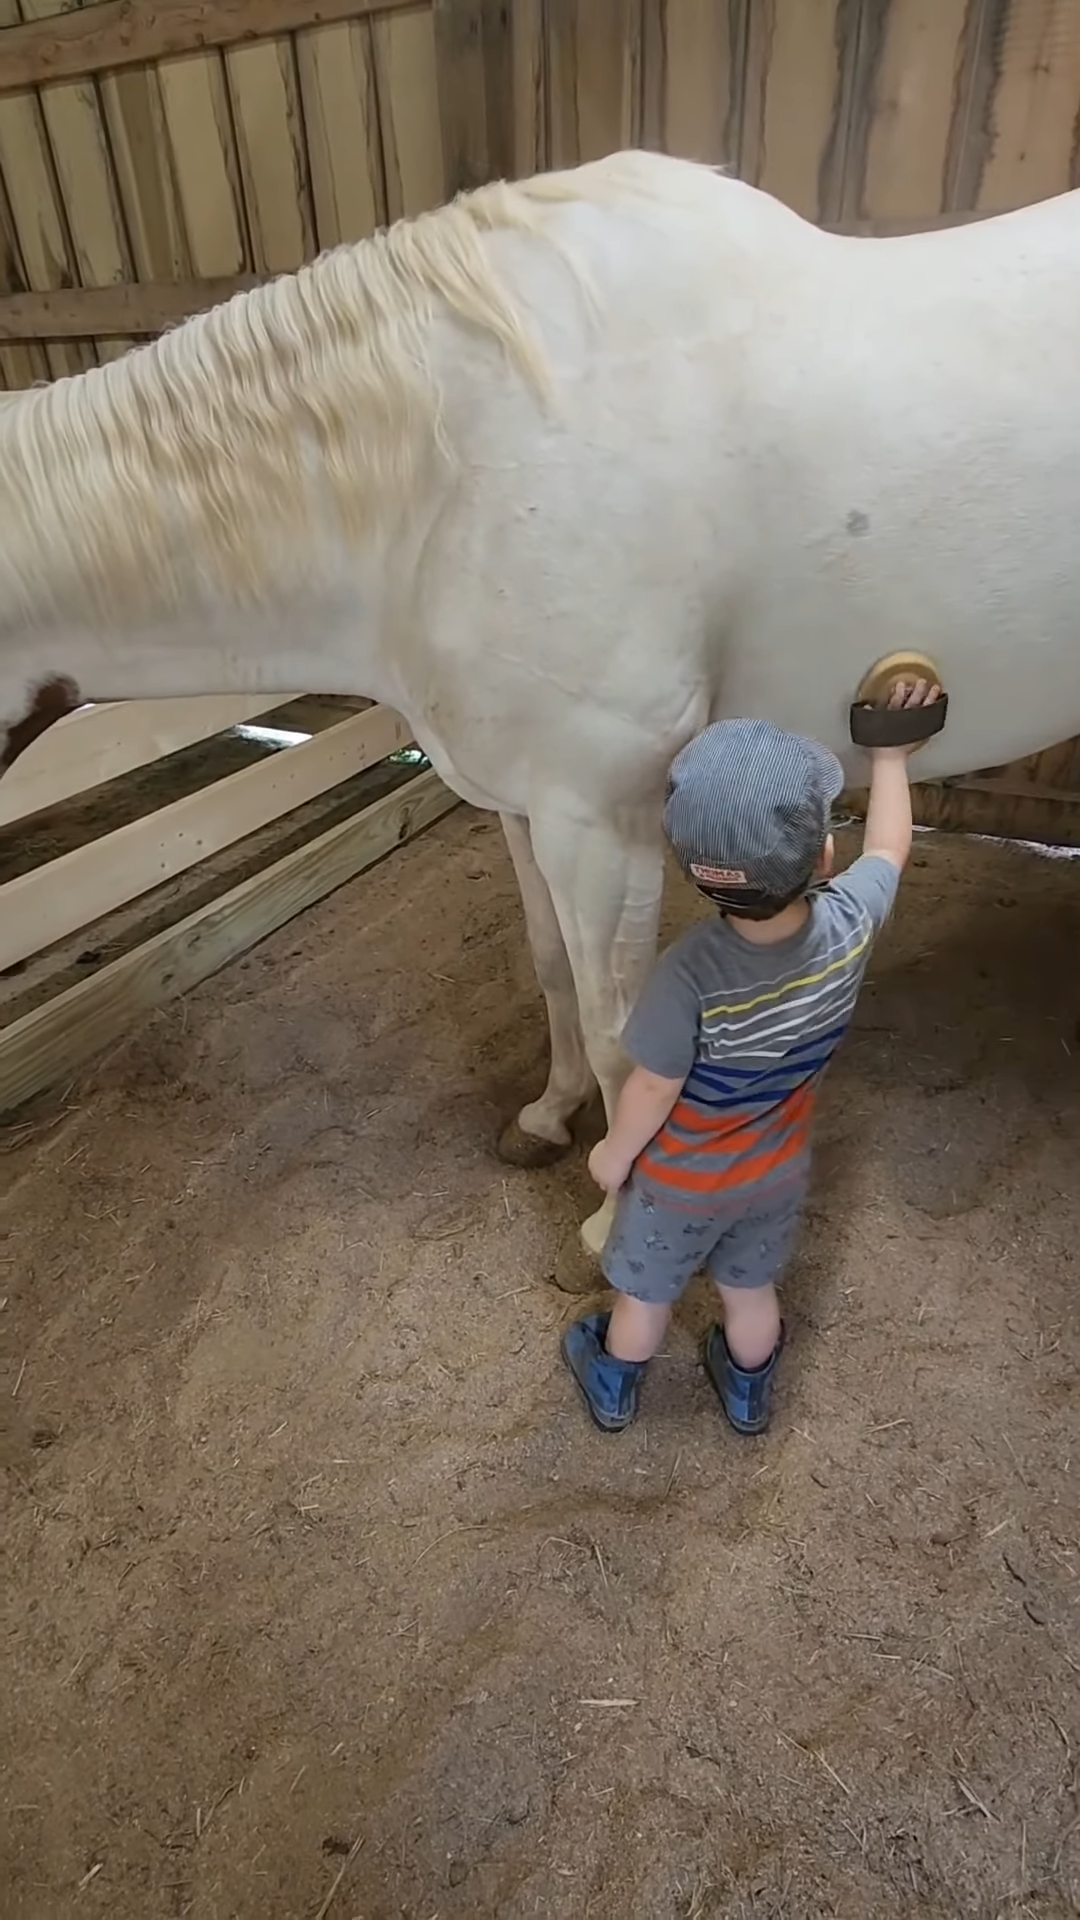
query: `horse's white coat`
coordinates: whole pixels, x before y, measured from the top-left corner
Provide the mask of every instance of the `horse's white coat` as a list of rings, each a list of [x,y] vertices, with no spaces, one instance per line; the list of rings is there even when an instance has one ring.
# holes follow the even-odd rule
[[[589,1058],[610,1108],[624,1071],[617,1035],[654,952],[662,863],[658,810],[667,763],[691,734],[720,712],[764,715],[828,742],[859,777],[845,722],[854,686],[875,656],[914,643],[939,661],[951,698],[948,729],[918,757],[920,778],[1006,761],[1080,729],[1080,192],[962,229],[882,242],[826,236],[762,193],[694,165],[639,154],[580,170],[582,195],[544,205],[544,227],[581,262],[597,300],[594,314],[563,253],[528,231],[486,231],[485,253],[547,357],[553,396],[548,403],[492,336],[437,308],[426,335],[456,471],[433,452],[407,506],[357,543],[329,518],[323,578],[254,612],[216,601],[192,552],[190,617],[163,607],[156,626],[25,620],[16,629],[4,600],[4,527],[0,524],[0,715],[26,712],[26,690],[51,670],[72,676],[87,699],[306,687],[371,694],[400,707],[448,784],[505,817],[553,1030],[549,1087],[521,1117],[528,1131],[558,1140],[589,1086],[574,996]],[[0,462],[16,407],[0,409]]]

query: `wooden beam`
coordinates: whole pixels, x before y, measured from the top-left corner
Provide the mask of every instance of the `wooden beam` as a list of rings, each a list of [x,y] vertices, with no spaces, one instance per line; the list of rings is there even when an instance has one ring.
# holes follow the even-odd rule
[[[913,818],[917,825],[943,831],[1069,847],[1080,847],[1080,797],[1030,783],[990,780],[914,783],[911,790]],[[867,793],[853,790],[842,795],[837,805],[863,818],[866,811]]]
[[[104,72],[372,15],[423,9],[426,0],[105,0],[100,4],[3,29],[0,33],[0,96],[61,80],[75,80]]]
[[[0,1112],[7,1112],[59,1081],[120,1037],[147,1011],[191,989],[298,914],[404,843],[459,803],[433,772],[425,772],[250,878],[0,1031]]]
[[[116,284],[102,287],[68,288],[44,292],[29,291],[0,297],[0,341],[53,340],[122,336],[154,336],[196,314],[231,299],[235,295],[265,282],[266,276],[241,274],[191,281]],[[81,17],[77,15],[60,15],[61,19]]]
[[[409,724],[390,708],[375,706],[299,745],[289,747],[20,875],[0,887],[0,970],[6,969],[142,895],[410,743]]]

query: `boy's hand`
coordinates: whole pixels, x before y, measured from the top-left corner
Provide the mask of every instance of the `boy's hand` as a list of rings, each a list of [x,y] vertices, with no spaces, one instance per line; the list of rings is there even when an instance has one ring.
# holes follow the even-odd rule
[[[933,705],[941,696],[942,689],[938,683],[929,683],[924,677],[912,682],[899,681],[892,689],[886,706],[892,710]],[[917,743],[905,746],[876,748],[871,751],[871,762],[905,761],[914,750]]]
[[[609,1193],[616,1193],[625,1185],[631,1171],[631,1164],[614,1153],[606,1136],[592,1150],[588,1159],[588,1169],[591,1176],[599,1187]]]

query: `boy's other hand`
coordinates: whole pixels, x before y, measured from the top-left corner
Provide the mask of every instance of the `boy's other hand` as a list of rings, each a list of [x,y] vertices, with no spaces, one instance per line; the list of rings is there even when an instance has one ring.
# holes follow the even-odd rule
[[[592,1150],[588,1159],[588,1169],[591,1176],[599,1187],[609,1193],[617,1192],[625,1185],[630,1173],[630,1166],[625,1159],[614,1153],[606,1136]]]

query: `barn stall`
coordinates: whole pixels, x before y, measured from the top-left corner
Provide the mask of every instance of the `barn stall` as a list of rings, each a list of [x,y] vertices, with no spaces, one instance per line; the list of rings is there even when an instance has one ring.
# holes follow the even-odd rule
[[[0,784],[0,1305],[7,1582],[2,1780],[4,1913],[41,1920],[78,1910],[119,1920],[473,1916],[1069,1915],[1080,1900],[1077,1527],[1077,903],[1076,746],[916,792],[925,835],[825,1102],[814,1209],[787,1301],[793,1344],[773,1433],[749,1448],[722,1432],[695,1359],[709,1303],[695,1290],[650,1381],[644,1420],[614,1446],[587,1428],[556,1357],[567,1301],[548,1284],[557,1248],[589,1197],[581,1157],[539,1176],[508,1171],[491,1151],[498,1126],[541,1072],[544,1028],[498,828],[457,806],[385,709],[284,691],[276,704],[194,700],[98,707],[59,723]],[[823,223],[878,235],[983,216],[1075,183],[1080,29],[1066,0],[537,0],[378,4],[0,0],[0,373],[10,389],[87,367],[243,286],[489,176],[586,159],[631,141],[725,162]],[[694,910],[673,887],[666,932]]]

